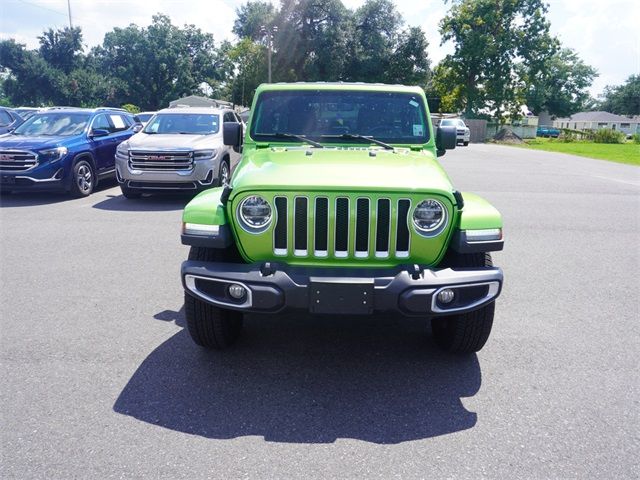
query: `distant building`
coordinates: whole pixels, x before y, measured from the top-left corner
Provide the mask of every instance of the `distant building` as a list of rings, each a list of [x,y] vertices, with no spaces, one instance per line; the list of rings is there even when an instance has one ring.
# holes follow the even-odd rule
[[[636,133],[640,133],[640,116],[629,117],[610,113],[603,111],[594,111],[590,112],[580,112],[575,114],[568,118],[559,118],[553,121],[553,126],[557,128],[566,128],[576,130],[587,130],[610,129],[620,131],[628,135]]]
[[[170,108],[181,107],[210,107],[214,108],[227,107],[232,107],[231,103],[226,101],[214,99],[209,98],[195,95],[191,95],[170,102],[169,105]]]

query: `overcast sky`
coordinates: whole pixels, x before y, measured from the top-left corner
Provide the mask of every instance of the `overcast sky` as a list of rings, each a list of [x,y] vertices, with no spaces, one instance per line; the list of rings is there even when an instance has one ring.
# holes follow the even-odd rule
[[[597,68],[600,74],[590,91],[596,96],[607,85],[621,84],[630,74],[640,74],[640,0],[549,0],[550,6],[549,16],[553,34],[557,35],[565,46],[575,49],[587,63]],[[237,7],[245,2],[241,0],[133,0],[70,0],[73,24],[82,27],[85,43],[90,47],[101,43],[105,33],[116,27],[124,27],[131,23],[143,26],[150,24],[152,14],[160,12],[167,14],[176,25],[194,24],[205,31],[213,33],[215,40],[234,39],[231,31]],[[0,38],[13,38],[31,48],[38,46],[37,37],[45,28],[68,26],[67,0],[0,0]],[[422,26],[430,42],[429,55],[434,65],[451,50],[451,45],[441,45],[437,25],[448,9],[442,0],[397,0],[395,3],[409,25]],[[356,8],[365,0],[342,0],[347,7]]]

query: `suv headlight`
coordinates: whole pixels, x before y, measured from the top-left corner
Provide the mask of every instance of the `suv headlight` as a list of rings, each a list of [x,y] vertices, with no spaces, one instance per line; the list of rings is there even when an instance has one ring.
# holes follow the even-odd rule
[[[203,150],[195,151],[194,154],[194,159],[198,160],[201,159],[215,158],[217,152],[214,148],[209,150]]]
[[[259,233],[265,230],[268,226],[272,219],[272,209],[267,200],[260,196],[256,195],[252,195],[244,199],[240,204],[238,210],[240,222],[246,230],[252,233]]]
[[[38,155],[41,159],[43,161],[55,162],[59,160],[64,157],[68,153],[68,149],[65,147],[58,147],[54,148],[40,151]]]
[[[129,151],[128,146],[127,144],[123,142],[118,145],[116,151],[116,155],[122,157],[128,157],[129,155]]]
[[[447,212],[443,205],[439,201],[432,199],[427,199],[420,202],[415,208],[413,214],[413,223],[418,233],[425,234],[432,234],[443,227],[446,223],[447,217]]]

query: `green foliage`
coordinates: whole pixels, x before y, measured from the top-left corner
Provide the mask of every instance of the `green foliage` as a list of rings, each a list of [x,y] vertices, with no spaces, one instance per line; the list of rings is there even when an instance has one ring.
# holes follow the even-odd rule
[[[124,104],[120,107],[122,108],[133,114],[140,113],[141,109],[137,106],[133,104]]]
[[[155,15],[150,26],[144,29],[133,24],[125,28],[116,28],[111,32],[107,33],[102,46],[93,49],[92,55],[103,72],[109,72],[115,81],[113,95],[117,103],[134,103],[144,109],[155,110],[167,106],[170,101],[183,96],[199,92],[201,83],[207,78],[216,78],[217,74],[215,66],[216,55],[213,37],[192,25],[187,25],[182,28],[174,26],[166,15]]]
[[[636,133],[632,135],[632,142],[636,144],[640,144],[640,133]]]
[[[625,143],[625,136],[622,132],[610,129],[599,129],[594,132],[593,139],[594,143],[599,143],[616,144]]]
[[[449,41],[454,43],[455,51],[443,59],[439,73],[446,76],[435,82],[443,97],[451,97],[448,101],[454,105],[463,105],[468,119],[476,116],[484,109],[493,110],[495,118],[502,120],[508,113],[513,118],[517,117],[524,98],[527,77],[531,78],[544,67],[547,60],[558,49],[558,43],[549,33],[549,23],[546,19],[547,5],[541,0],[452,0],[450,10],[440,23],[440,30],[443,44]],[[448,89],[448,85],[455,85],[456,91],[453,95]]]
[[[271,27],[274,23],[276,15],[274,6],[270,3],[265,1],[250,1],[236,9],[236,19],[232,30],[234,34],[240,38],[248,38],[254,41],[261,40],[263,36],[262,27]]]
[[[577,140],[577,136],[574,132],[566,130],[564,130],[559,138],[559,140],[565,143],[569,143],[573,142]]]
[[[586,108],[591,99],[587,90],[597,75],[597,71],[582,61],[574,50],[563,48],[544,60],[541,68],[525,72],[526,80],[529,85],[526,91],[526,103],[529,109],[536,115],[545,110],[555,117],[567,117]]]
[[[640,115],[640,74],[629,76],[624,84],[617,86],[606,86],[600,103],[597,107],[598,109],[622,115]]]

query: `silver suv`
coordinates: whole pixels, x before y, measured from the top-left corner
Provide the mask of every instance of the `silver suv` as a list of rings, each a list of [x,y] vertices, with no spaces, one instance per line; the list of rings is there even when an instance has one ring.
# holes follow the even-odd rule
[[[127,198],[136,198],[145,192],[173,190],[198,191],[228,183],[232,170],[239,160],[240,154],[223,142],[223,125],[228,122],[241,124],[241,120],[232,109],[180,107],[164,109],[157,112],[140,132],[118,146],[116,153],[116,176],[123,195]]]

